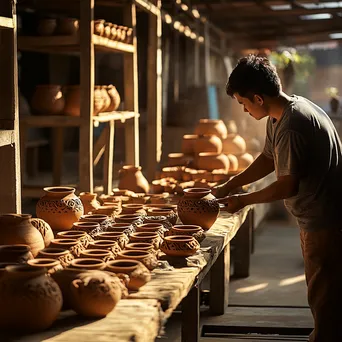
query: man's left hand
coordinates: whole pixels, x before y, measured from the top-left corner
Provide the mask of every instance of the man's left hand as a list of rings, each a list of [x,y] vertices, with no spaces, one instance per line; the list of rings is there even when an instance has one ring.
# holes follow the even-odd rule
[[[218,202],[222,204],[225,204],[225,207],[220,209],[230,213],[234,213],[240,210],[245,207],[245,205],[242,200],[241,195],[235,195],[231,196],[228,196],[221,199],[218,199]]]

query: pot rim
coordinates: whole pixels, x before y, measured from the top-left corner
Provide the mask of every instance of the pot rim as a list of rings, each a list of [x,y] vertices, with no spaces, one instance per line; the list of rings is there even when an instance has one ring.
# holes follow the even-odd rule
[[[170,242],[190,242],[196,239],[190,235],[174,235],[172,236],[168,236],[163,239]]]
[[[188,230],[199,229],[203,230],[203,228],[201,226],[197,225],[185,225],[181,224],[183,225],[175,225],[171,228],[174,229],[181,229]]]
[[[49,187],[44,187],[43,190],[48,193],[53,193],[57,194],[58,193],[75,193],[75,191],[76,189],[72,187],[62,186],[53,186]]]
[[[3,251],[21,252],[30,252],[31,250],[30,246],[25,244],[16,244],[14,245],[0,245],[0,250]]]
[[[104,262],[98,259],[92,258],[80,258],[76,259],[73,259],[70,264],[72,268],[73,267],[77,267],[78,265],[83,266],[96,266],[96,265],[100,266],[104,266],[105,264]]]
[[[212,191],[211,189],[205,188],[187,188],[182,191],[186,194],[201,194],[206,195],[211,193]]]

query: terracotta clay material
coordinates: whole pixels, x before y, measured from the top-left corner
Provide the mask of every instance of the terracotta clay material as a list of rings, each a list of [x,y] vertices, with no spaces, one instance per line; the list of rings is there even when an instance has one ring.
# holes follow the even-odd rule
[[[38,115],[61,115],[65,105],[65,100],[62,91],[62,87],[59,85],[37,85],[31,101],[31,107],[33,112]]]
[[[153,245],[155,249],[159,249],[161,242],[162,244],[162,239],[160,235],[158,233],[142,232],[135,232],[137,233],[133,233],[130,238],[130,242],[143,242],[150,243]]]
[[[100,249],[88,249],[84,251],[83,251],[80,256],[82,258],[87,258],[97,259],[105,262],[110,261],[115,259],[115,258],[112,252],[108,250]]]
[[[139,250],[154,254],[155,254],[155,249],[153,245],[154,244],[148,243],[130,243],[126,245],[125,250]]]
[[[212,134],[216,135],[222,139],[225,139],[227,136],[227,128],[223,121],[222,120],[208,119],[200,119],[195,129],[195,134],[201,135],[206,134]]]
[[[200,136],[196,135],[184,135],[182,141],[182,143],[181,150],[184,155],[193,155],[195,152],[194,148],[195,142],[198,138]]]
[[[200,246],[198,242],[194,237],[185,235],[175,235],[173,236],[169,236],[165,238],[160,248],[166,255],[172,256],[176,256],[185,257],[190,256],[194,254],[199,250]]]
[[[236,134],[229,134],[225,140],[223,142],[223,153],[225,154],[229,154],[240,155],[246,152],[246,143],[245,141],[240,135]]]
[[[144,223],[140,215],[132,214],[126,214],[124,215],[119,215],[115,217],[115,222],[118,223],[128,223],[133,225],[134,226]]]
[[[142,204],[122,204],[122,210],[121,214],[134,214],[142,216],[144,216],[146,215],[146,211],[144,209],[144,205]]]
[[[32,255],[30,247],[27,245],[21,244],[17,244],[15,245],[1,245],[0,248],[0,262],[3,263],[9,262],[16,263],[25,263],[29,260],[33,259],[33,255]]]
[[[45,247],[48,247],[52,239],[54,239],[54,234],[49,224],[43,220],[38,218],[32,218],[30,222],[40,233],[42,236],[44,240]]]
[[[84,231],[70,230],[72,231],[68,231],[58,232],[57,234],[57,238],[61,239],[65,238],[69,238],[78,240],[86,249],[88,245],[88,244],[93,241],[93,238]]]
[[[134,226],[128,223],[114,223],[109,227],[108,227],[106,231],[109,232],[120,232],[124,233],[128,236],[130,236],[136,230]]]
[[[67,267],[71,262],[74,258],[73,254],[68,250],[67,250],[60,248],[53,248],[49,247],[44,249],[39,252],[37,257],[40,259],[52,259],[57,260],[61,263],[62,267]]]
[[[130,165],[125,165],[119,172],[119,186],[118,184],[119,189],[126,189],[139,193],[139,192],[148,193],[149,191],[149,184],[145,177],[143,175],[141,171],[142,169],[141,167],[137,167]]]
[[[112,252],[115,257],[117,256],[117,255],[121,250],[121,248],[118,243],[119,242],[107,240],[95,240],[97,241],[92,242],[88,245],[88,249],[99,249],[108,250]]]
[[[136,231],[138,232],[142,232],[157,233],[162,236],[164,235],[164,232],[165,230],[163,225],[159,223],[147,223],[139,225],[138,224]]]
[[[141,262],[150,270],[152,270],[157,267],[158,263],[158,261],[155,255],[155,254],[150,253],[142,250],[126,250],[120,252],[117,257],[116,260],[124,259],[127,260],[136,260]]]
[[[201,135],[194,143],[194,148],[195,154],[198,154],[202,152],[214,152],[220,154],[222,151],[222,142],[220,138],[218,136],[214,135]]]
[[[229,169],[229,161],[228,157],[224,154],[220,154],[212,152],[204,152],[199,154],[197,157],[197,164],[198,168],[205,170],[212,171],[216,169],[221,169],[228,173]]]
[[[169,232],[168,236],[177,235],[186,235],[194,237],[199,243],[204,240],[205,236],[204,230],[199,226],[197,225],[174,225]]]
[[[94,237],[97,240],[105,240],[114,241],[118,243],[120,247],[122,250],[129,241],[129,237],[128,239],[127,235],[122,232],[106,232],[108,231],[100,233]]]
[[[167,219],[171,224],[172,225],[176,224],[178,217],[178,215],[172,209],[162,208],[151,208],[147,209],[148,216],[165,216]]]
[[[35,258],[37,259],[28,260],[28,262],[27,263],[32,266],[38,268],[43,268],[47,270],[47,273],[51,274],[59,270],[63,269],[63,267],[60,262],[60,261],[53,259]]]
[[[78,258],[80,259],[76,259],[72,260],[70,267],[77,268],[84,270],[101,270],[105,268],[105,263],[101,260],[94,258]]]
[[[87,214],[94,211],[99,207],[100,207],[100,203],[97,200],[97,194],[92,193],[88,192],[81,192],[79,196],[79,197],[82,202],[84,209],[84,214]]]

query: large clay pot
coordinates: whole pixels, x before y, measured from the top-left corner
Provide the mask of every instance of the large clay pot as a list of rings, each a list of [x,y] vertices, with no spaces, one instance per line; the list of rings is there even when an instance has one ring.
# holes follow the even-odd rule
[[[169,236],[164,239],[163,243],[160,248],[166,255],[172,256],[176,256],[185,257],[190,256],[194,254],[199,250],[200,246],[198,242],[194,237],[185,235],[172,235],[174,236]]]
[[[197,165],[199,169],[208,170],[208,171],[212,171],[216,169],[222,169],[227,173],[229,169],[229,160],[227,156],[223,154],[220,154],[212,152],[204,152],[199,154],[197,158]]]
[[[78,221],[83,214],[83,206],[81,201],[74,193],[76,189],[69,187],[48,187],[43,190],[47,193],[37,202],[36,211],[38,217],[46,221],[50,225],[53,230],[70,230],[72,227],[74,222]]]
[[[178,213],[179,217],[183,224],[187,224],[198,225],[205,230],[209,230],[216,220],[218,216],[219,212],[219,205],[215,197],[211,193],[211,189],[196,188],[184,189],[184,197],[179,201],[178,206]]]
[[[142,167],[136,167],[131,165],[127,165],[122,167],[122,168],[119,172],[119,183],[118,188],[121,189],[127,189],[133,191],[137,193],[148,193],[149,191],[149,184],[147,180],[143,175],[141,171]]]
[[[97,200],[97,194],[95,193],[85,192],[81,192],[79,196],[79,197],[82,202],[84,209],[84,214],[87,214],[94,211],[99,207],[100,207],[100,203]]]
[[[226,154],[232,154],[237,155],[242,154],[246,152],[246,143],[245,141],[240,135],[236,134],[229,134],[227,138],[223,141],[223,153]]]
[[[238,159],[235,155],[231,154],[227,154],[227,156],[229,160],[229,171],[233,172],[238,171],[239,164]]]
[[[34,113],[40,115],[57,115],[62,114],[65,104],[65,100],[60,85],[37,85],[31,101],[31,105]]]
[[[126,245],[125,250],[138,250],[147,252],[151,254],[155,254],[156,252],[155,248],[154,248],[153,244],[149,243],[130,243]]]
[[[62,293],[55,281],[46,274],[46,269],[41,269],[27,265],[22,265],[18,266],[8,266],[5,273],[2,277],[0,283],[0,326],[5,329],[28,331],[40,331],[49,328],[56,319],[62,307]]]
[[[195,152],[194,148],[196,140],[199,138],[198,135],[184,135],[182,141],[181,150],[183,154],[188,155],[193,155]]]
[[[33,266],[33,267],[47,270],[47,274],[51,274],[59,270],[63,269],[63,267],[60,261],[54,259],[40,258],[35,258],[37,259],[28,260],[28,265]]]
[[[14,245],[0,245],[0,262],[3,263],[7,262],[14,263],[25,263],[29,260],[33,259],[33,256],[28,245],[21,244],[18,244]]]
[[[73,86],[69,86],[65,87],[65,104],[63,112],[64,115],[77,117],[80,116],[80,97],[81,99],[80,90],[80,86],[78,85],[71,85]]]
[[[221,153],[222,151],[222,142],[220,138],[218,136],[214,135],[201,135],[194,143],[194,148],[195,154],[198,154],[202,152],[210,152]]]
[[[253,163],[254,159],[252,155],[248,153],[244,153],[244,154],[237,156],[238,160],[239,166],[238,170],[241,171],[245,170],[249,165]]]
[[[157,251],[159,248],[162,242],[162,238],[161,237],[158,233],[154,232],[135,232],[137,233],[133,233],[130,237],[130,242],[137,243],[142,243],[140,242],[147,243],[151,243]]]
[[[115,86],[111,85],[105,87],[106,90],[110,99],[110,104],[107,109],[108,112],[115,111],[117,110],[120,104],[121,100],[120,96]]]
[[[43,220],[38,218],[32,218],[30,222],[40,233],[42,236],[44,240],[45,248],[49,246],[52,239],[54,239],[54,234],[49,224]]]
[[[31,215],[27,214],[4,214],[0,216],[0,245],[9,245],[24,244],[29,246],[31,250],[32,255],[35,257],[40,250],[44,249],[45,246],[44,241],[42,236],[36,228],[30,223]]]
[[[222,120],[206,119],[200,119],[195,129],[195,134],[201,135],[208,134],[212,134],[217,136],[221,138],[221,139],[225,139],[227,136],[227,128],[223,121]]]

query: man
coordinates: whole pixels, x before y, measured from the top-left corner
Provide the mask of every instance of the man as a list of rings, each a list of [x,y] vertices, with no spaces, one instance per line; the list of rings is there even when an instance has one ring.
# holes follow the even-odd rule
[[[221,203],[227,204],[227,210],[233,213],[248,205],[259,203],[266,203],[283,199],[287,209],[297,220],[300,230],[301,245],[303,254],[308,292],[308,300],[315,322],[314,330],[310,337],[309,342],[333,342],[342,341],[342,219],[340,213],[340,198],[342,194],[342,165],[341,142],[331,121],[326,113],[316,105],[305,98],[293,95],[289,96],[282,91],[279,77],[273,65],[265,58],[250,55],[240,60],[230,76],[227,85],[227,94],[233,97],[244,107],[244,111],[257,120],[268,117],[264,150],[247,169],[224,184],[215,188],[214,192]],[[275,170],[277,180],[262,190],[249,193],[227,196],[241,186],[257,181]]]

